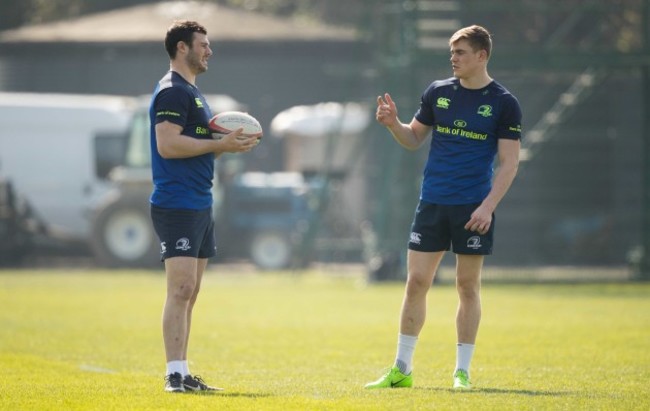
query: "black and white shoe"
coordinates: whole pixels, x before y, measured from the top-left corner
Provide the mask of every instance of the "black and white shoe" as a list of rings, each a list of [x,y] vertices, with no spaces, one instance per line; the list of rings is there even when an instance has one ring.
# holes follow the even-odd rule
[[[203,379],[199,376],[186,375],[181,383],[186,391],[223,391],[223,388],[219,388],[210,386],[205,383]]]
[[[177,372],[167,375],[165,378],[165,391],[175,393],[185,392],[182,375]]]

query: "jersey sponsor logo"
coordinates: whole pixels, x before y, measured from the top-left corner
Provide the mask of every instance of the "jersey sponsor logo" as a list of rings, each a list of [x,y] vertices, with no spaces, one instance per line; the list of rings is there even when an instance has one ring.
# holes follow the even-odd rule
[[[481,105],[478,109],[477,114],[478,114],[484,117],[491,117],[492,115],[492,106],[488,105]]]
[[[167,110],[162,111],[156,112],[156,116],[169,116],[180,117],[180,115],[179,113]]]
[[[478,249],[482,247],[481,242],[481,240],[479,236],[471,236],[467,241],[467,248],[474,249]]]
[[[184,237],[177,240],[176,243],[175,249],[178,250],[186,251],[190,249],[191,249],[190,242],[188,238]]]
[[[471,131],[459,129],[454,129],[454,131],[458,131],[458,133],[456,133],[462,137],[463,137],[474,140],[486,140],[489,134],[485,133],[478,133]]]
[[[409,242],[415,244],[420,245],[421,243],[421,234],[416,232],[411,232],[410,234],[410,238]]]
[[[453,128],[445,126],[436,125],[436,132],[440,133],[454,136],[458,136],[474,140],[485,140],[489,137],[487,133],[479,133],[468,130],[465,130],[459,127]]]
[[[451,101],[450,99],[443,97],[439,97],[437,100],[436,107],[446,109],[448,109]]]
[[[210,134],[210,130],[207,128],[199,126],[197,126],[195,130],[195,133],[198,135],[208,135]]]
[[[457,119],[459,120],[455,120],[454,123],[455,126],[461,128],[465,128],[467,126],[467,122],[463,120]]]
[[[198,98],[195,98],[196,107],[199,108],[204,108],[203,103],[200,98],[196,97]]]
[[[436,125],[436,131],[443,134],[453,134],[452,132],[452,128],[446,126]]]
[[[517,125],[513,126],[509,126],[508,129],[510,131],[521,133],[521,125]]]

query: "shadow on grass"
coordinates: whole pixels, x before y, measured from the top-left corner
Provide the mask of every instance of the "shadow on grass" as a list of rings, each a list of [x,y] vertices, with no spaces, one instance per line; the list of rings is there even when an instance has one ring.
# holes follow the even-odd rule
[[[469,395],[476,394],[510,394],[530,396],[539,396],[558,397],[574,395],[576,393],[565,391],[554,391],[532,390],[510,389],[486,388],[474,388],[471,390],[460,391],[449,388],[414,388],[423,390],[443,392],[449,392],[455,394],[465,394]]]
[[[206,396],[214,396],[236,398],[263,398],[272,397],[272,394],[264,393],[249,393],[237,392],[215,391],[187,391],[183,394],[187,395]]]
[[[478,388],[472,391],[482,393],[511,394],[531,396],[543,396],[558,397],[574,395],[575,393],[567,391],[554,391],[532,390],[505,389],[489,388]]]

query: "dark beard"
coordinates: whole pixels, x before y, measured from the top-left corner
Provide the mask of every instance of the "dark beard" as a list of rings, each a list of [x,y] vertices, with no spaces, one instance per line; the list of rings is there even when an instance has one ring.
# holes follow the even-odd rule
[[[207,71],[207,67],[201,64],[200,60],[199,60],[192,54],[188,56],[186,61],[189,68],[190,67],[194,72],[198,73],[202,73],[206,71]]]

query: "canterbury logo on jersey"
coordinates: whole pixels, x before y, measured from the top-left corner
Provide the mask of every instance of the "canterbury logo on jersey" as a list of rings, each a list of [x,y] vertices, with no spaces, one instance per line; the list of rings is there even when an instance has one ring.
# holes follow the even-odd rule
[[[446,109],[448,109],[450,104],[450,99],[443,97],[439,97],[437,100],[436,107]]]

